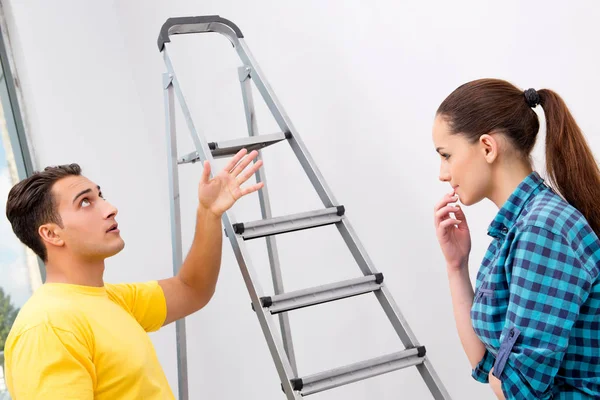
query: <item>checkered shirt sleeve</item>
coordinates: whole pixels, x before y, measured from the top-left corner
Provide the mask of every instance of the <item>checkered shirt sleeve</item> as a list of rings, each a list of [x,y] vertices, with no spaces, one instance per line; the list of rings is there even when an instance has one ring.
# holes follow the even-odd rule
[[[506,320],[500,338],[500,348],[493,364],[493,375],[501,380],[503,393],[507,399],[551,399],[553,382],[569,343],[571,329],[579,314],[580,308],[587,298],[594,280],[589,272],[562,237],[543,228],[531,226],[518,233],[512,244],[507,261],[509,292]],[[482,362],[482,373],[488,367],[493,357],[487,353]],[[478,379],[476,370],[473,375]]]

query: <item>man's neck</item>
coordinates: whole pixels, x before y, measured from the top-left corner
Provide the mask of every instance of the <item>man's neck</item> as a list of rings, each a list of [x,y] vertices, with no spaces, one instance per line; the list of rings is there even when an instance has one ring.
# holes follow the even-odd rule
[[[46,283],[63,283],[87,286],[100,287],[104,287],[103,275],[105,267],[104,260],[92,261],[70,260],[49,260],[46,264]]]

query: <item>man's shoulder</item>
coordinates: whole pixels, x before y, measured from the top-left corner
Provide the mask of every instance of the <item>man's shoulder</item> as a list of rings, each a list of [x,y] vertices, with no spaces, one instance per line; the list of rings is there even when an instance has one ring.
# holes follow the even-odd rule
[[[42,285],[23,306],[19,312],[12,326],[10,335],[14,337],[22,334],[32,329],[46,326],[65,331],[71,331],[75,332],[86,325],[84,312],[80,309],[70,299],[66,299],[46,292]]]
[[[132,315],[141,326],[148,332],[156,330],[160,328],[164,322],[166,317],[166,299],[163,290],[157,280],[132,283],[110,284],[105,284],[108,297],[112,302],[123,308]]]
[[[123,307],[130,309],[133,303],[142,299],[155,296],[158,293],[162,293],[162,290],[156,280],[151,281],[128,283],[106,283],[105,286],[109,299]]]
[[[71,305],[49,298],[40,298],[34,294],[26,303],[19,312],[6,339],[4,351],[7,365],[11,363],[16,354],[22,355],[29,354],[25,357],[43,357],[43,352],[56,350],[55,345],[60,342],[71,349],[74,343],[89,349],[93,348],[93,331],[84,314],[77,306]]]

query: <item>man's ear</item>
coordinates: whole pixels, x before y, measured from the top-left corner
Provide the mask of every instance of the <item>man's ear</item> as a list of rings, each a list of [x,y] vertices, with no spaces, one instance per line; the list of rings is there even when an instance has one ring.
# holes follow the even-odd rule
[[[61,230],[60,226],[54,223],[47,223],[39,227],[38,232],[43,241],[48,245],[60,247],[64,246],[64,240],[60,237]]]
[[[496,135],[489,134],[485,134],[479,137],[479,144],[484,157],[489,164],[493,163],[497,159],[499,152],[499,143],[497,139],[499,137]]]

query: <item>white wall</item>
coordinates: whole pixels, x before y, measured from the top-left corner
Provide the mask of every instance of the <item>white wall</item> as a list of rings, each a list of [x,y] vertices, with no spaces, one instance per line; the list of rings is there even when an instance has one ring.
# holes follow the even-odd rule
[[[470,379],[470,368],[455,331],[445,271],[432,226],[432,206],[449,188],[437,180],[438,159],[433,149],[430,132],[435,107],[459,84],[480,77],[503,77],[524,88],[553,88],[565,97],[595,152],[600,153],[600,123],[596,116],[600,61],[596,51],[600,6],[592,1],[570,4],[554,1],[488,3],[476,2],[320,2],[148,1],[109,2],[28,0],[6,2],[10,31],[28,118],[28,127],[38,166],[70,162],[81,162],[87,175],[101,184],[109,199],[120,207],[119,221],[128,247],[108,263],[107,281],[127,281],[163,278],[171,274],[164,120],[161,75],[165,68],[155,43],[160,27],[167,17],[218,14],[237,23],[246,36],[246,40],[339,201],[346,206],[347,214],[418,338],[426,347],[436,369],[454,399],[492,399],[491,390]],[[277,377],[228,242],[224,242],[222,274],[215,299],[204,310],[188,318],[188,352],[191,399],[283,399]],[[373,298],[361,297],[292,313],[291,319],[301,375],[400,349],[400,343]],[[240,62],[229,44],[217,35],[175,37],[170,49],[197,126],[213,141],[246,135],[236,70]],[[360,275],[334,228],[282,236],[278,239],[286,288],[292,290]],[[275,216],[319,207],[318,200],[286,147],[273,147],[264,152]],[[430,398],[415,369],[396,372],[313,396],[317,399],[365,399]],[[497,211],[487,202],[467,210],[473,236],[472,278],[488,242],[485,229]],[[181,167],[184,242],[187,248],[191,240],[199,165]],[[173,389],[177,384],[174,326],[152,336]],[[266,256],[259,242],[250,242],[255,268],[260,272],[264,289],[271,293]],[[239,220],[258,218],[256,196],[242,201],[234,210]],[[180,123],[180,153],[193,151],[184,123]],[[258,117],[262,134],[277,131],[262,108]]]

